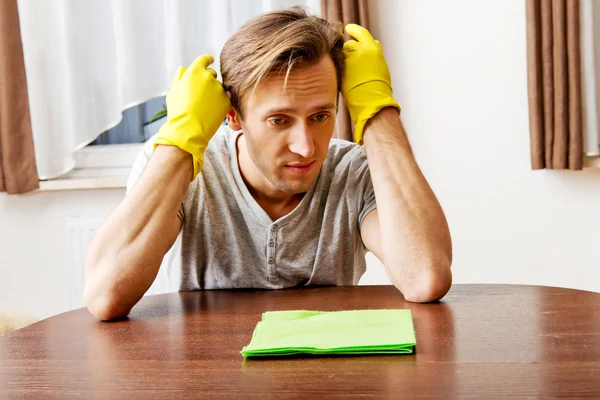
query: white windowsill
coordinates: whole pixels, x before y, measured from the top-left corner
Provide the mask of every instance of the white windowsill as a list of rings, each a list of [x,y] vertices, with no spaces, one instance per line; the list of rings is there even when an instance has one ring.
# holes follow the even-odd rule
[[[586,169],[600,169],[600,157],[584,157],[584,163],[583,168]]]
[[[74,154],[76,166],[72,171],[58,178],[46,181],[40,181],[39,191],[87,190],[98,189],[121,189],[125,188],[132,165],[140,152],[143,144],[120,144],[118,145],[105,145],[85,147]]]
[[[98,189],[120,189],[125,188],[129,174],[129,168],[96,168],[94,169],[76,169],[57,179],[39,182],[39,191],[83,190]]]

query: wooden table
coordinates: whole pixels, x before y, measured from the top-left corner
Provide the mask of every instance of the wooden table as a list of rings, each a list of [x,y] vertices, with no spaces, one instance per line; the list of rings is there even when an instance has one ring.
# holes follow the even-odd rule
[[[559,288],[504,285],[455,285],[442,302],[433,304],[408,304],[395,288],[387,286],[328,288],[270,291],[213,291],[178,293],[145,297],[134,309],[128,319],[109,323],[97,321],[84,309],[61,314],[0,338],[0,398],[161,398],[350,398],[354,397],[389,398],[547,398],[568,396],[600,399],[600,294]],[[337,310],[370,308],[411,308],[418,338],[415,355],[340,357],[244,360],[239,352],[250,340],[253,329],[264,311],[294,309]]]

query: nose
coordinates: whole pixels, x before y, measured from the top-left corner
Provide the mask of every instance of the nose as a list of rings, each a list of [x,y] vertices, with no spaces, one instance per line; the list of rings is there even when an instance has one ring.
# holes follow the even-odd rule
[[[308,159],[313,157],[315,152],[315,144],[312,133],[309,127],[305,124],[299,124],[292,130],[289,146],[289,150],[294,153],[299,155],[304,158]]]

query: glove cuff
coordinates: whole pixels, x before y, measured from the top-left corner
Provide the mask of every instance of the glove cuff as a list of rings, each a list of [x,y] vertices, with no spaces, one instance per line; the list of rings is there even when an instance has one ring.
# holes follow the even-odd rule
[[[376,104],[364,109],[358,117],[355,127],[354,138],[356,143],[363,146],[363,138],[364,128],[368,120],[374,116],[382,109],[386,107],[395,107],[400,113],[401,109],[399,105],[393,98],[389,97],[389,98],[382,100]]]
[[[204,152],[207,146],[206,144],[192,141],[185,139],[195,136],[191,136],[186,132],[180,132],[174,129],[167,122],[161,127],[158,135],[153,144],[153,152],[158,145],[166,145],[175,146],[192,155],[193,163],[193,169],[194,167],[192,182],[201,171],[203,166]]]

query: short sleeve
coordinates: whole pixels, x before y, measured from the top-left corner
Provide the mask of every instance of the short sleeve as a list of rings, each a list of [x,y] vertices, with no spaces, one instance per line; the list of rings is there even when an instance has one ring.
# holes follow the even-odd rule
[[[126,186],[126,194],[128,194],[131,190],[137,183],[150,160],[152,156],[155,136],[152,137],[144,144],[133,165],[128,178]],[[184,218],[184,208],[182,203],[177,214],[182,222]]]
[[[367,159],[364,148],[362,146],[356,149],[357,155],[353,163],[354,174],[356,185],[357,183],[356,191],[358,211],[358,217],[359,227],[361,226],[364,219],[369,213],[377,208],[376,200]]]

